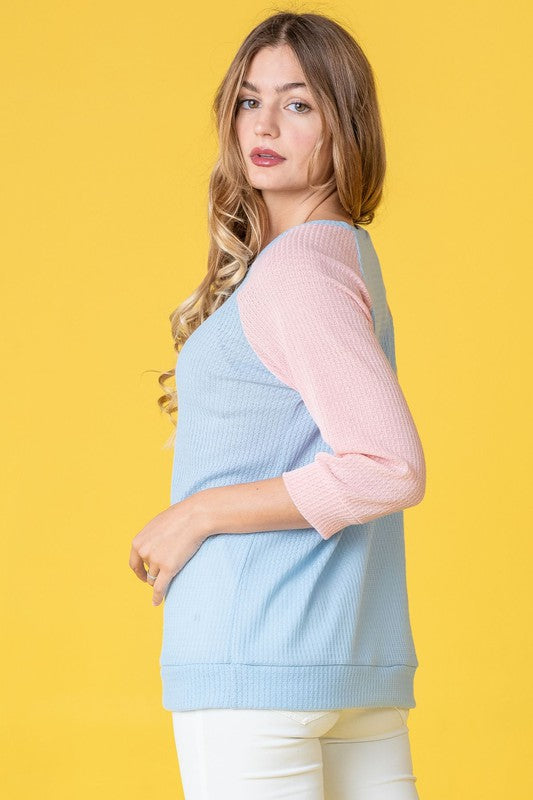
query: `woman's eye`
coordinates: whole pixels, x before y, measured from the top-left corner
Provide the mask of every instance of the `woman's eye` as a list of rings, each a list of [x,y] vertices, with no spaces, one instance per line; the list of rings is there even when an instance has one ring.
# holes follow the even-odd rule
[[[245,103],[257,103],[257,100],[250,98],[245,98],[238,101],[237,106],[240,107]],[[294,105],[306,108],[306,109],[310,110],[310,106],[300,101],[295,101],[288,105]],[[306,112],[298,111],[297,113],[308,113]],[[248,107],[246,108],[249,110],[253,110]]]
[[[256,102],[257,101],[252,98],[247,98],[240,100],[237,105],[239,107],[243,105],[243,103],[254,102]]]
[[[302,106],[308,109],[310,109],[310,106],[302,102],[298,101],[295,101],[292,103],[288,105],[295,105]],[[306,113],[308,112],[303,112]]]

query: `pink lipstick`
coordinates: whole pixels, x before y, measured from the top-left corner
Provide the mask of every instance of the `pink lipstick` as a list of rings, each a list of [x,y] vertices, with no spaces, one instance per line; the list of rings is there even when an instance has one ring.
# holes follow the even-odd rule
[[[250,152],[250,156],[253,163],[258,166],[273,166],[281,163],[286,159],[275,151],[269,148],[264,148],[256,147]]]

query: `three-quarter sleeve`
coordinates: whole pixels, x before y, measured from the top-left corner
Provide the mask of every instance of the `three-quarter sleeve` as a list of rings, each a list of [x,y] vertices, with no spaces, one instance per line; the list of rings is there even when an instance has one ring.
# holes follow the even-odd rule
[[[332,452],[320,451],[310,463],[281,473],[288,493],[303,517],[325,540],[349,525],[362,523],[418,504],[425,493],[425,461],[420,439],[397,376],[375,334],[371,310],[372,300],[356,257],[350,264],[337,253],[313,248],[312,243],[300,242],[297,248],[280,250],[257,268],[238,298],[241,322],[248,341],[268,369],[280,380],[299,393],[309,413]]]

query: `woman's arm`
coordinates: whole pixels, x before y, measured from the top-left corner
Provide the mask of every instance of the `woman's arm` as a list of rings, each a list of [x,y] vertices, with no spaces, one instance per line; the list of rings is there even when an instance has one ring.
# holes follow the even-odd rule
[[[348,525],[361,524],[419,503],[425,492],[425,460],[420,438],[398,378],[374,331],[372,300],[362,274],[353,237],[339,239],[329,230],[308,229],[267,256],[239,293],[237,300],[243,331],[256,355],[270,372],[299,395],[330,451],[320,450],[309,463],[287,469],[279,476],[301,517],[292,509],[281,486],[260,481],[251,489],[239,487],[252,504],[249,509],[240,502],[239,522],[224,513],[228,529],[219,523],[216,508],[211,526],[223,530],[237,528],[243,519],[246,528],[267,518],[281,530],[286,521],[299,528],[302,518],[326,540]],[[272,509],[264,508],[272,493]]]
[[[217,533],[245,533],[307,528],[312,527],[295,505],[285,486],[282,476],[274,478],[247,483],[208,488],[200,491],[188,498],[194,506],[194,513],[198,520],[198,527],[205,538]]]

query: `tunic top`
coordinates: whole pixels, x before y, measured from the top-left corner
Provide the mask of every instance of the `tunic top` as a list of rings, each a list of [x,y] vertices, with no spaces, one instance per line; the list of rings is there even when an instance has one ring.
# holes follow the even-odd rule
[[[367,706],[415,707],[413,680],[418,663],[411,631],[406,585],[403,510],[420,502],[425,492],[425,460],[418,432],[397,378],[393,324],[377,255],[367,230],[338,220],[313,220],[293,226],[274,238],[255,258],[237,289],[187,338],[177,357],[178,418],[172,468],[171,505],[206,488],[282,477],[291,498],[309,524],[301,529],[211,534],[167,586],[164,602],[160,667],[164,708],[172,711],[213,708],[319,710]]]

